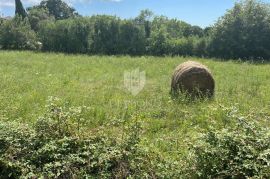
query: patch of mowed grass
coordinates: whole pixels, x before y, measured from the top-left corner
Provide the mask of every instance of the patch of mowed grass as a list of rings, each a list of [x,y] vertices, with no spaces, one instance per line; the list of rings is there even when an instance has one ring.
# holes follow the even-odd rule
[[[142,144],[160,152],[170,153],[169,156],[184,155],[189,141],[195,140],[195,136],[201,132],[205,132],[211,127],[222,128],[232,124],[229,117],[235,113],[245,116],[251,120],[257,120],[264,124],[269,125],[270,87],[270,81],[269,64],[257,64],[229,61],[224,62],[211,59],[172,57],[148,57],[69,55],[52,53],[41,53],[10,51],[0,51],[0,120],[16,120],[30,124],[44,113],[44,107],[49,96],[55,96],[74,106],[87,106],[88,110],[84,115],[87,127],[91,130],[112,123],[120,123],[117,127],[108,127],[108,131],[114,135],[118,135],[126,120],[133,120],[135,115],[143,124]],[[210,68],[216,81],[216,92],[213,100],[187,102],[183,100],[174,100],[169,96],[171,75],[176,66],[187,60],[193,60],[201,62]],[[146,73],[146,83],[144,88],[137,96],[133,96],[124,86],[124,73],[138,68]]]

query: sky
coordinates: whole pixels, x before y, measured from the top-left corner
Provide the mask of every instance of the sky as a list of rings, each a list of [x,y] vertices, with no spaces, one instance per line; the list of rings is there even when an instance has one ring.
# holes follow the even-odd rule
[[[135,17],[139,14],[142,9],[148,9],[152,11],[157,15],[162,15],[166,16],[170,18],[176,18],[187,22],[193,25],[198,25],[202,27],[206,27],[214,24],[228,9],[232,8],[236,0],[63,0],[73,7],[82,15],[87,16],[99,14],[115,15],[122,18],[131,18]],[[16,0],[0,0],[0,13],[3,16],[13,16],[15,11],[14,2]],[[21,0],[25,8],[39,3],[42,0]],[[270,0],[264,0],[269,2]]]

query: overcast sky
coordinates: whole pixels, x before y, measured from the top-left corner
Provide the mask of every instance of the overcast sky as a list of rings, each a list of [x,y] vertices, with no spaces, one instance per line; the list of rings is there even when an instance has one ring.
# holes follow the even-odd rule
[[[211,25],[221,16],[227,11],[225,10],[232,8],[235,0],[63,0],[72,6],[81,14],[87,16],[95,14],[103,14],[114,15],[118,16],[122,18],[129,18],[137,16],[142,9],[148,9],[152,10],[155,14],[159,15],[163,15],[167,16],[171,18],[177,18],[185,21],[194,25],[198,25],[204,27]],[[14,0],[0,0],[0,12],[6,16],[14,16]],[[28,7],[38,3],[42,0],[22,0],[24,7]],[[266,2],[270,2],[270,0],[265,0]]]

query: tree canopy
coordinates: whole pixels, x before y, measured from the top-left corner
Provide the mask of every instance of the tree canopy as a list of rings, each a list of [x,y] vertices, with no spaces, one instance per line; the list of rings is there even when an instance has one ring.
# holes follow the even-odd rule
[[[78,16],[78,14],[75,9],[69,6],[68,4],[61,0],[42,0],[39,5],[29,8],[29,10],[34,9],[47,9],[50,15],[55,16],[53,17],[57,20],[67,19],[69,18]]]
[[[211,48],[211,52],[214,56],[226,58],[249,58],[253,57],[270,58],[270,10],[269,5],[253,0],[247,0],[242,2],[238,3],[222,17],[219,20],[215,25],[213,30]]]
[[[28,18],[25,18],[27,22],[31,27],[30,29],[43,45],[42,51],[55,51],[71,53],[105,54],[154,55],[165,55],[202,56],[215,57],[229,59],[270,59],[270,9],[269,4],[263,3],[257,0],[246,0],[235,3],[234,7],[226,12],[213,26],[202,28],[177,19],[171,19],[167,17],[155,15],[149,10],[144,10],[136,17],[132,19],[121,19],[115,16],[101,15],[86,17],[79,16],[77,11],[61,0],[44,0],[38,5],[28,9]],[[0,47],[7,49],[16,47],[23,49],[24,46],[18,45],[12,34],[25,34],[25,28],[20,29],[17,25],[21,26],[17,21],[5,20],[0,27],[1,35]],[[16,1],[16,14],[24,19],[26,15],[20,0]],[[5,45],[9,38],[10,42],[15,44]],[[28,41],[25,37],[22,41]]]
[[[21,16],[23,18],[24,18],[28,15],[27,14],[22,4],[21,0],[15,0],[15,14]]]

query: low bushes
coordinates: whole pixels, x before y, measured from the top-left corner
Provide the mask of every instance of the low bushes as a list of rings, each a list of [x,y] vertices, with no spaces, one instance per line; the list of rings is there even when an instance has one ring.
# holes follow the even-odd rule
[[[80,108],[71,108],[63,106],[59,106],[59,100],[56,98],[51,98],[49,101],[46,114],[38,120],[33,127],[20,124],[16,122],[0,122],[0,178],[18,178],[22,176],[29,178],[45,177],[46,178],[88,178],[98,177],[105,178],[126,178],[130,176],[139,178],[146,177],[155,178],[162,175],[155,171],[154,163],[148,163],[154,155],[139,147],[140,135],[140,126],[138,122],[127,124],[126,132],[121,139],[110,137],[101,131],[96,131],[96,135],[91,135],[87,132],[87,137],[81,136],[85,132],[81,131],[79,125],[81,118],[81,112]],[[156,156],[154,159],[160,161],[156,163],[165,163]]]
[[[123,133],[119,137],[110,135],[102,127],[93,131],[83,125],[83,112],[84,108],[75,108],[64,105],[56,98],[51,98],[48,102],[46,113],[32,126],[18,123],[20,122],[0,122],[0,178],[18,178],[22,177],[31,178],[118,178],[207,178],[244,178],[248,177],[261,178],[269,178],[270,164],[270,137],[269,128],[264,128],[255,123],[251,123],[239,118],[237,127],[229,127],[220,131],[214,129],[210,131],[191,145],[188,156],[171,157],[169,156],[165,157],[159,153],[148,149],[140,144],[142,126],[138,119],[134,119],[131,121],[123,121]],[[112,125],[108,125],[112,129]]]
[[[270,137],[269,128],[262,127],[255,123],[247,122],[244,118],[239,118],[236,126],[232,128],[220,130],[211,130],[200,139],[197,145],[193,145],[192,150],[193,148],[195,159],[195,172],[199,178],[270,178]]]

